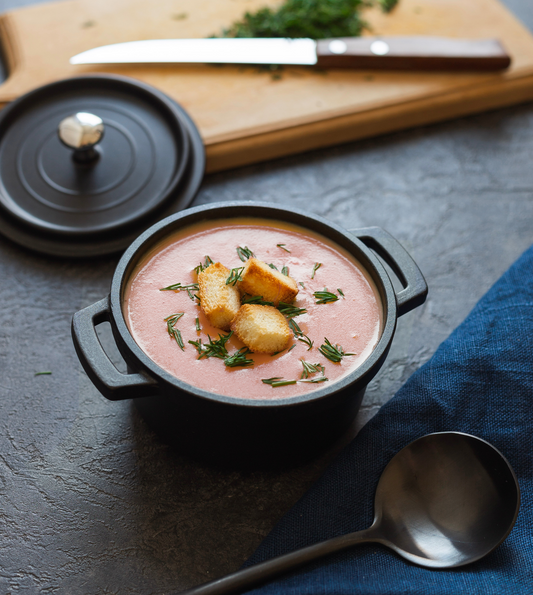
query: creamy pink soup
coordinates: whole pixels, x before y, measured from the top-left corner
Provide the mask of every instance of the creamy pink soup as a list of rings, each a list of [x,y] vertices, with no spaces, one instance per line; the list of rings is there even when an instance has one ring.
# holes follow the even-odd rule
[[[176,377],[196,387],[227,396],[251,399],[275,399],[291,397],[329,385],[350,373],[368,357],[379,340],[382,322],[382,308],[375,285],[359,263],[337,244],[320,235],[289,224],[242,218],[197,224],[176,232],[149,252],[136,267],[126,287],[123,310],[131,334],[143,351],[159,366]],[[244,266],[237,253],[237,247],[248,247],[260,260],[273,264],[281,271],[284,266],[288,267],[290,276],[298,282],[299,292],[293,305],[308,310],[294,319],[301,330],[314,344],[310,350],[308,344],[293,337],[287,349],[277,355],[253,354],[246,356],[254,361],[254,366],[228,368],[220,358],[200,358],[197,349],[188,340],[208,342],[208,335],[214,340],[228,333],[210,325],[196,300],[192,301],[186,291],[160,291],[165,287],[178,283],[185,285],[197,283],[197,273],[193,270],[209,256],[213,262],[221,262],[229,269]],[[311,364],[322,364],[327,381],[316,383],[297,382],[291,385],[274,387],[261,381],[278,376],[286,380],[300,380],[303,369],[302,359]],[[355,353],[334,364],[319,351],[326,338],[334,345],[340,345],[346,353]],[[183,351],[168,333],[165,318],[179,312],[185,313],[176,324],[181,333],[185,347]],[[313,293],[326,289],[340,297],[334,303],[318,304]],[[225,345],[230,355],[245,345],[233,335]],[[307,379],[320,378],[323,373],[317,372]],[[197,318],[201,331],[197,330]]]

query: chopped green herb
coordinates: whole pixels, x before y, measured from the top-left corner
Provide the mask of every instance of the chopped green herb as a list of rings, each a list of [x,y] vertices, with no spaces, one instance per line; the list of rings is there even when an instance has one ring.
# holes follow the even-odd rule
[[[279,302],[278,306],[278,310],[289,319],[298,316],[307,312],[306,308],[299,308],[295,306],[283,302]]]
[[[191,300],[195,301],[193,300],[198,297],[191,292],[195,291],[199,291],[199,284],[195,283],[187,285],[182,285],[181,283],[177,283],[160,289],[160,291],[177,291],[186,290]]]
[[[273,387],[278,387],[296,384],[299,381],[295,380],[284,380],[283,378],[279,377],[274,377],[276,378],[262,379],[263,383],[271,385]]]
[[[323,291],[317,291],[312,295],[317,299],[316,304],[323,304],[335,302],[339,299],[337,295],[333,293],[328,291],[325,287]]]
[[[189,340],[189,343],[195,346],[199,354],[198,359],[214,357],[221,359],[226,359],[228,356],[228,352],[225,346],[228,341],[234,332],[231,331],[226,335],[219,334],[219,340],[214,340],[208,335],[209,343],[202,345],[201,339],[194,341]]]
[[[359,36],[368,26],[361,16],[361,10],[367,6],[376,5],[380,6],[383,11],[389,12],[396,4],[398,0],[330,0],[326,2],[322,0],[287,0],[276,8],[263,7],[253,13],[247,11],[242,19],[236,22],[222,32],[224,37],[269,37],[310,38],[317,39]]]
[[[165,318],[164,321],[167,322],[167,331],[170,337],[174,338],[181,350],[184,351],[184,345],[182,337],[181,332],[173,326],[177,323],[177,321],[185,314],[182,312],[180,313],[172,314]]]
[[[337,288],[337,292],[344,298],[345,296],[343,292],[340,288]]]
[[[322,263],[317,263],[319,262],[315,263],[313,269],[311,277],[311,279],[314,279],[315,274],[318,269],[322,266]]]
[[[213,263],[212,259],[208,256],[206,256],[204,262],[205,263],[201,263],[196,267],[193,270],[198,274],[209,267]]]
[[[326,358],[333,362],[337,363],[341,361],[343,357],[347,356],[356,355],[355,353],[346,353],[343,348],[339,345],[332,345],[329,340],[325,337],[325,343],[318,349]]]
[[[298,325],[293,318],[290,318],[288,324],[291,329],[296,337],[303,336],[303,333]]]
[[[198,317],[196,317],[195,322],[196,327],[196,331],[200,332],[201,331],[200,322]]]
[[[237,247],[237,253],[241,261],[244,262],[250,258],[255,256],[253,252],[246,246],[244,248],[242,247]]]
[[[285,251],[289,253],[292,252],[288,249],[287,249],[285,244],[277,244],[277,248],[278,247]]]
[[[289,268],[287,266],[283,266],[282,269],[281,273],[286,276],[289,276]]]
[[[270,263],[267,265],[274,270],[278,271],[279,272],[278,268],[274,265],[275,264]]]
[[[44,371],[40,372],[36,372],[34,375],[34,376],[47,375],[52,375],[52,372],[50,371]]]
[[[314,378],[310,379],[300,380],[300,382],[313,383],[317,383],[324,382],[330,380],[326,377],[322,376],[323,377]]]
[[[292,344],[287,351],[287,353],[289,352],[296,347],[296,344]]]
[[[306,335],[302,335],[297,337],[298,340],[308,345],[308,350],[311,350],[313,346],[314,342]]]
[[[230,275],[226,281],[226,285],[230,285],[234,286],[237,282],[242,280],[242,273],[245,267],[236,267],[238,268],[231,269]]]
[[[301,288],[305,289],[305,286],[303,282],[299,282],[299,284],[303,287]]]
[[[300,378],[302,379],[306,379],[312,374],[320,372],[322,373],[322,376],[324,376],[325,369],[323,365],[319,363],[315,364],[312,364],[308,362],[301,358],[301,362],[303,367],[303,371]]]
[[[262,296],[249,296],[251,297],[244,296],[241,302],[242,305],[249,304],[265,305],[274,306],[274,303],[269,301],[263,300]]]
[[[228,367],[232,367],[247,366],[254,365],[254,360],[246,358],[247,355],[252,353],[248,347],[243,347],[236,352],[232,355],[225,358],[223,363]]]

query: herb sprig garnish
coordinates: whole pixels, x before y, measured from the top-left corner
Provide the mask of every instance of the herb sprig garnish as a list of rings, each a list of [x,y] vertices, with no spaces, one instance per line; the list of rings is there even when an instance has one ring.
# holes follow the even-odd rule
[[[278,310],[285,316],[290,319],[303,314],[308,311],[304,308],[299,308],[290,304],[283,302],[279,302],[278,306]]]
[[[198,274],[209,267],[213,263],[212,259],[208,256],[206,254],[205,258],[204,263],[200,263],[198,266],[193,269],[194,270],[196,274]]]
[[[293,318],[290,318],[288,322],[289,326],[293,332],[296,338],[305,335],[299,326]]]
[[[234,367],[247,366],[254,365],[254,360],[245,357],[253,352],[247,347],[243,347],[236,352],[232,355],[225,358],[223,363],[228,367]]]
[[[191,292],[195,291],[199,291],[199,287],[198,283],[194,283],[186,285],[182,285],[181,283],[177,283],[160,289],[160,291],[176,291],[186,290],[190,298],[193,302],[196,298],[197,300],[197,296]]]
[[[208,335],[209,343],[203,344],[200,338],[196,341],[189,340],[188,342],[194,346],[197,350],[199,355],[198,359],[214,357],[221,359],[226,359],[229,355],[225,345],[232,335],[234,331],[230,331],[227,335],[219,334],[219,339],[214,340]]]
[[[271,377],[273,378],[263,379],[262,380],[263,383],[271,385],[273,387],[277,387],[296,384],[299,381],[295,380],[285,380],[281,377]]]
[[[281,273],[285,276],[289,276],[289,268],[287,266],[283,266],[282,269]]]
[[[244,247],[237,247],[237,253],[239,257],[242,262],[246,262],[249,258],[254,257],[255,257],[255,254],[246,246]]]
[[[231,269],[230,275],[227,279],[226,281],[226,285],[230,285],[234,286],[237,282],[242,280],[242,271],[243,273],[245,267],[236,267],[238,268]]]
[[[270,268],[279,272],[279,269],[272,263],[268,263],[268,265]]]
[[[303,336],[298,336],[296,337],[298,341],[300,341],[304,343],[308,346],[308,351],[312,349],[314,342],[306,335],[301,335]]]
[[[303,370],[300,379],[307,379],[312,374],[320,372],[322,373],[322,376],[324,376],[325,370],[324,366],[320,363],[314,364],[307,362],[303,359],[301,359],[302,367],[303,365]]]
[[[274,306],[274,303],[269,301],[263,300],[263,296],[244,296],[241,301],[241,305],[250,304],[263,305]]]
[[[325,287],[323,291],[317,291],[313,293],[314,297],[317,299],[316,304],[324,304],[333,302],[338,301],[339,297],[335,294],[327,290]]]
[[[278,247],[285,251],[289,253],[291,252],[288,248],[287,249],[285,244],[277,244],[277,248]]]
[[[317,271],[322,265],[322,263],[320,263],[316,262],[313,267],[313,270],[311,275],[311,279],[314,279],[315,274]]]
[[[177,322],[184,314],[184,312],[181,312],[170,315],[163,320],[167,323],[167,331],[170,336],[175,339],[176,342],[183,352],[184,350],[184,345],[182,337],[180,330],[175,328],[174,326]]]
[[[335,363],[339,363],[343,357],[348,356],[356,355],[356,353],[346,353],[343,348],[339,345],[334,345],[326,338],[324,338],[325,343],[319,347],[319,350],[326,358]]]
[[[199,322],[199,317],[196,317],[195,319],[195,323],[196,331],[199,332],[201,331],[200,320]]]

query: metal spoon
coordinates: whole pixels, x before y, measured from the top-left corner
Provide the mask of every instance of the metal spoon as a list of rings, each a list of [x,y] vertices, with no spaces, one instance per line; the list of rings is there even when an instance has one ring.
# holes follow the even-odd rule
[[[520,500],[520,490],[515,474],[504,456],[486,441],[470,435],[456,432],[444,432],[426,435],[412,442],[395,455],[381,475],[375,495],[375,515],[373,524],[368,529],[338,537],[277,557],[184,592],[182,595],[223,595],[242,592],[319,558],[361,543],[375,542],[386,546],[413,563],[430,568],[445,568],[461,566],[476,561],[485,556],[503,542],[510,532],[518,515]]]

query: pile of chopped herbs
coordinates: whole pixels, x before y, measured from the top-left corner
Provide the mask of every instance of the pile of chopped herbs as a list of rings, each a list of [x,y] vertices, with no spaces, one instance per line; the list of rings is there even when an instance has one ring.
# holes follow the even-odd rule
[[[359,36],[368,26],[361,16],[362,9],[373,6],[379,6],[383,11],[388,12],[397,4],[398,0],[287,0],[278,8],[273,9],[268,7],[262,8],[254,13],[246,12],[242,20],[234,23],[222,33],[222,37],[276,37],[324,39],[339,37],[350,37]]]

